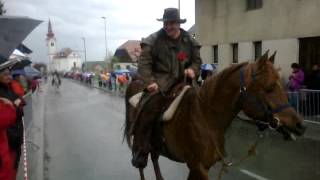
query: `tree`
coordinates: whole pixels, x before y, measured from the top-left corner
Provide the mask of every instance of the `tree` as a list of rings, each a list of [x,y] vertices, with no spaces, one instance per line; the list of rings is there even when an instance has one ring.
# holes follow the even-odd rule
[[[114,54],[112,51],[108,51],[108,56],[105,56],[104,59],[105,62],[110,63],[113,57],[113,53]]]
[[[113,65],[114,67],[114,63],[115,64],[120,62],[119,58],[115,56],[113,56],[111,60],[110,67],[112,69],[114,69]]]
[[[1,0],[0,2],[0,15],[2,15],[6,13],[6,10],[4,8],[4,4]]]

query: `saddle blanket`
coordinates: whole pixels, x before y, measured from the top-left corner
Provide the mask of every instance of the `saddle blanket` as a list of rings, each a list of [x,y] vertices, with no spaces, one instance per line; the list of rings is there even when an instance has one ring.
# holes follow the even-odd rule
[[[191,86],[187,85],[185,86],[184,86],[182,90],[178,96],[174,99],[166,111],[164,112],[163,117],[163,121],[170,121],[175,113],[185,93]],[[135,108],[137,108],[138,105],[143,94],[143,92],[140,92],[136,94],[129,99],[129,103]]]

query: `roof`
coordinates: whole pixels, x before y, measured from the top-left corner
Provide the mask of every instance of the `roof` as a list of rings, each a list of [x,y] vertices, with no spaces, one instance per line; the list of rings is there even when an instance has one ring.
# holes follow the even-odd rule
[[[47,39],[53,38],[54,36],[54,34],[52,30],[52,27],[50,19],[49,18],[48,27]]]
[[[140,41],[136,40],[129,40],[125,42],[125,43],[118,47],[114,55],[115,56],[121,58],[128,58],[129,61],[133,62],[137,62],[139,55],[140,57],[141,52]]]
[[[62,49],[55,54],[54,57],[55,59],[62,58],[67,58],[71,53],[75,53],[74,52],[71,48],[64,48]]]
[[[106,61],[87,61],[82,64],[85,64],[87,70],[94,70],[97,65],[101,66],[101,68],[106,68],[107,66],[107,65]]]

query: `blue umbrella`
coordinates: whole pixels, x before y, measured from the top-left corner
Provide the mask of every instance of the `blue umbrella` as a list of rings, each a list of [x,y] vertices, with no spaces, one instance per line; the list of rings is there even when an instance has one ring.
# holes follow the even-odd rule
[[[202,64],[201,67],[202,70],[214,71],[216,69],[215,65],[211,64]]]
[[[15,69],[17,70],[12,70],[11,73],[12,76],[17,75],[26,75],[26,71],[25,73],[24,69]]]
[[[127,69],[117,69],[119,70],[114,70],[114,73],[118,74],[129,73],[131,72]]]
[[[26,66],[25,68],[24,66],[25,75],[31,77],[41,77],[41,73],[37,70],[35,69],[30,66]]]
[[[133,76],[137,74],[137,68],[135,67],[130,67],[129,69],[130,73],[128,73],[132,76]]]

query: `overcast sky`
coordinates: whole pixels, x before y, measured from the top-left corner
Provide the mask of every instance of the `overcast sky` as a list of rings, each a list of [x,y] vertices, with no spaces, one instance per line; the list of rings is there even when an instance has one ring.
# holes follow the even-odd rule
[[[45,62],[48,60],[46,43],[45,41],[49,17],[51,20],[53,31],[57,40],[57,44],[58,50],[65,47],[69,47],[75,50],[83,51],[83,43],[80,37],[85,37],[87,49],[87,60],[92,61],[99,60],[103,60],[105,55],[104,20],[100,17],[105,16],[107,24],[107,42],[108,50],[114,53],[116,48],[128,40],[139,40],[156,31],[162,27],[162,23],[155,19],[161,18],[163,14],[163,10],[168,7],[178,7],[178,0],[3,0],[7,11],[7,15],[11,15],[26,16],[43,21],[26,39],[24,43],[34,51],[32,55],[33,61],[41,61]],[[181,18],[186,18],[187,22],[181,26],[187,30],[194,24],[194,0],[180,0],[181,12]]]

